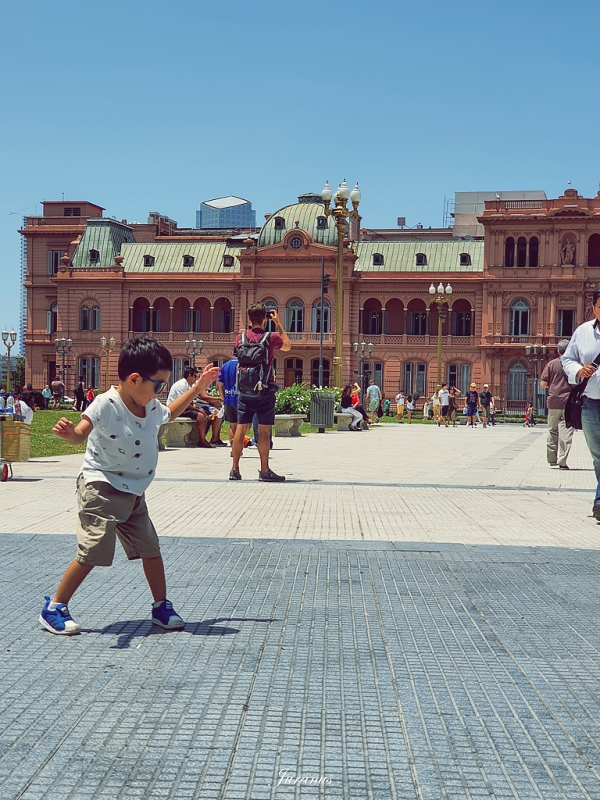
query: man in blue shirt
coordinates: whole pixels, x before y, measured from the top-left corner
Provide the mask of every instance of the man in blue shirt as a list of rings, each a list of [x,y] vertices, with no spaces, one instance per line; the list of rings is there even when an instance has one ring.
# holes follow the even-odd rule
[[[236,392],[236,377],[238,360],[235,356],[222,365],[217,380],[217,386],[220,396],[224,403],[225,420],[229,422],[229,440],[232,441],[237,424],[237,416],[238,396]]]

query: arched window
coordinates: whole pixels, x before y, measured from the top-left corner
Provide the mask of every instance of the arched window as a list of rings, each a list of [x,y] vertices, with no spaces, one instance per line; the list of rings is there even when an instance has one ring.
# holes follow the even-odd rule
[[[132,321],[132,330],[136,332],[150,332],[150,304],[147,298],[136,298],[133,304]]]
[[[367,335],[380,335],[382,331],[382,313],[381,302],[376,298],[370,298],[364,303],[363,320],[363,333]]]
[[[510,334],[513,336],[525,336],[529,335],[529,322],[530,312],[529,305],[526,300],[520,298],[513,301],[510,311]]]
[[[100,311],[99,306],[95,305],[90,308],[87,305],[83,305],[80,309],[80,330],[84,331],[86,330],[95,331],[100,329]]]
[[[600,266],[600,234],[595,233],[590,236],[588,243],[588,266]]]
[[[316,386],[320,386],[319,377],[319,358],[314,358],[311,363],[311,385]],[[322,387],[328,387],[330,379],[330,360],[323,358],[323,378]]]
[[[99,262],[100,258],[100,254],[98,250],[94,249],[90,249],[89,254],[90,262],[95,264]]]
[[[269,311],[278,311],[278,306],[277,302],[273,299],[268,299],[264,301],[264,303],[267,313],[267,317]],[[277,326],[272,320],[268,320],[265,327],[265,331],[273,332],[277,332]]]
[[[447,366],[447,378],[448,386],[458,388],[461,395],[466,395],[470,382],[471,367],[470,364],[464,364],[449,363]]]
[[[287,358],[284,363],[284,384],[287,388],[295,383],[300,384],[303,382],[303,359],[299,358]]]
[[[505,241],[505,245],[504,264],[505,268],[510,268],[514,267],[515,249],[515,241],[513,237],[508,237]]]
[[[534,268],[538,268],[539,250],[539,241],[538,237],[530,237],[529,244],[529,267]]]
[[[97,357],[78,357],[78,375],[82,376],[85,387],[91,386],[96,389],[100,387],[100,359]]]
[[[469,266],[472,264],[471,255],[468,253],[461,253],[460,256],[460,267]]]
[[[56,301],[51,304],[50,308],[47,312],[47,333],[52,334],[57,333],[57,303]]]
[[[522,401],[526,400],[527,380],[527,374],[528,370],[526,364],[520,360],[515,360],[509,365],[508,372],[508,379],[506,396],[508,400],[515,400]]]
[[[426,266],[427,264],[427,258],[426,254],[422,253],[417,253],[415,257],[415,260],[416,266]]]
[[[312,331],[316,333],[330,333],[330,306],[327,300],[323,300],[323,308],[321,313],[320,299],[313,305],[312,312]]]
[[[231,301],[225,297],[219,297],[214,304],[214,315],[215,323],[217,326],[217,332],[224,333],[230,333],[232,330],[233,322]]]
[[[327,227],[327,217],[323,216],[318,216],[317,219],[317,229],[326,229]]]
[[[194,265],[194,257],[190,255],[184,255],[183,258],[183,267],[193,267]]]
[[[155,257],[151,255],[144,255],[143,258],[143,266],[146,267],[150,267],[154,266],[155,262]]]
[[[286,309],[286,331],[293,333],[299,333],[303,332],[304,320],[304,306],[301,300],[292,300],[288,305]]]
[[[382,254],[378,253],[374,253],[373,256],[372,262],[374,266],[380,266],[384,264],[384,257]]]
[[[285,229],[286,225],[285,224],[285,218],[283,217],[275,217],[274,219],[274,223],[275,229],[279,229],[280,230]]]
[[[427,315],[424,301],[417,299],[409,301],[408,310],[408,335],[425,335],[426,333]]]
[[[426,382],[426,373],[427,365],[423,362],[414,363],[412,362],[405,362],[403,372],[404,376],[403,391],[406,396],[411,394],[420,397],[424,395]]]
[[[517,241],[517,267],[520,268],[526,267],[527,261],[527,241],[525,237],[519,237]]]
[[[452,306],[452,336],[469,336],[473,335],[473,324],[471,307],[469,301],[462,299],[456,299]]]

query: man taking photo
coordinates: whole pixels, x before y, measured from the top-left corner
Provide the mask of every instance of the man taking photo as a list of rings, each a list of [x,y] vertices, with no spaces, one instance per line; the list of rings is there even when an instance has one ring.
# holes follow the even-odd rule
[[[236,352],[238,356],[238,401],[237,424],[232,446],[233,460],[229,480],[242,480],[239,464],[243,449],[245,435],[253,419],[254,415],[258,414],[258,429],[259,433],[258,448],[260,459],[259,481],[280,482],[285,480],[284,476],[277,475],[269,468],[270,440],[270,433],[275,417],[275,395],[276,385],[273,380],[273,363],[275,351],[288,352],[292,347],[276,311],[269,310],[269,320],[273,321],[277,327],[277,333],[265,333],[267,314],[264,303],[254,303],[248,308],[249,329],[236,338]]]

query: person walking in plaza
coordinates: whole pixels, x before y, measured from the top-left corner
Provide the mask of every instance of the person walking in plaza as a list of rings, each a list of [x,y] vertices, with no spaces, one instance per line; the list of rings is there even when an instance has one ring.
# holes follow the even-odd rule
[[[407,412],[407,423],[411,425],[412,419],[412,414],[415,409],[415,405],[413,399],[413,395],[409,394],[407,398],[406,408]]]
[[[431,398],[431,404],[434,423],[435,422],[439,428],[440,427],[441,407],[441,403],[439,395],[439,388],[434,393]]]
[[[449,391],[448,404],[448,413],[447,417],[452,423],[452,427],[456,427],[456,422],[458,410],[457,401],[460,394],[459,390],[456,387],[452,386]]]
[[[440,413],[441,419],[444,423],[445,427],[448,427],[449,423],[449,392],[447,383],[442,383],[441,387],[438,393],[439,398],[440,402]]]
[[[547,460],[550,466],[557,466],[561,469],[568,470],[567,461],[572,442],[573,428],[567,428],[564,416],[564,409],[570,392],[570,388],[560,359],[567,349],[569,341],[564,339],[558,342],[557,347],[558,356],[546,364],[542,373],[540,385],[548,390],[547,398],[548,418],[547,451]]]
[[[398,424],[403,424],[403,419],[405,404],[405,397],[403,392],[399,391],[395,398],[396,406],[396,415]]]
[[[160,343],[148,336],[126,341],[119,356],[118,369],[119,383],[100,395],[86,410],[77,426],[63,416],[52,430],[71,445],[78,445],[88,439],[83,464],[77,482],[77,495],[79,508],[76,557],[67,568],[52,600],[47,596],[39,619],[40,625],[56,635],[71,635],[80,632],[80,627],[72,618],[68,605],[75,592],[94,567],[112,565],[117,537],[129,560],[141,559],[144,573],[153,597],[151,623],[167,629],[183,628],[185,624],[167,597],[165,573],[158,538],[145,502],[145,492],[153,479],[158,458],[158,432],[161,425],[175,418],[189,406],[199,391],[206,388],[216,377],[219,368],[208,365],[199,379],[169,405],[162,405],[156,398],[166,387],[172,368],[172,354]]]
[[[274,322],[277,328],[277,333],[264,331],[267,321],[267,313],[264,303],[254,303],[248,308],[249,330],[237,335],[236,350],[238,361],[237,383],[238,399],[237,425],[233,441],[233,460],[229,480],[242,480],[239,465],[244,445],[244,438],[256,412],[258,414],[259,432],[258,448],[260,459],[259,481],[276,482],[284,481],[285,477],[276,474],[269,466],[270,444],[270,433],[275,417],[275,389],[273,363],[276,351],[288,352],[291,348],[290,340],[281,323],[277,311],[269,310],[269,320]]]
[[[229,439],[231,444],[234,436],[237,424],[237,419],[238,397],[236,390],[236,384],[237,366],[238,362],[237,358],[234,354],[233,357],[224,363],[220,369],[217,379],[217,387],[221,398],[224,404],[224,418],[229,424]]]
[[[65,384],[57,374],[55,378],[52,382],[50,387],[51,389],[53,400],[53,409],[55,410],[60,409],[60,405],[65,392]]]
[[[348,426],[349,430],[358,431],[362,430],[362,414],[353,407],[352,400],[352,388],[350,384],[346,384],[342,392],[340,404],[343,412],[350,414],[352,419]]]
[[[79,376],[79,380],[74,393],[75,400],[75,404],[73,408],[74,411],[80,411],[85,410],[85,386],[83,380],[83,376]]]
[[[378,420],[377,412],[382,398],[381,392],[379,388],[375,383],[374,380],[370,380],[369,385],[366,391],[367,399],[367,404],[368,410],[371,416],[370,418],[371,424],[375,424]]]
[[[188,406],[177,416],[192,419],[196,424],[199,440],[197,446],[199,447],[211,449],[211,445],[206,439],[206,435],[208,424],[208,415],[206,411],[198,408],[192,401]],[[188,393],[190,387],[196,383],[198,372],[195,367],[188,367],[184,369],[183,378],[173,383],[169,391],[167,402],[167,406],[173,403],[180,397]],[[193,399],[195,399],[198,393],[195,394]]]
[[[593,462],[597,484],[592,513],[595,519],[600,522],[600,373],[598,369],[600,362],[600,289],[595,289],[592,298],[592,309],[594,318],[583,323],[575,330],[561,360],[569,384],[574,385],[586,379],[583,391],[583,403],[581,416],[582,428]]]
[[[44,388],[41,393],[44,399],[44,408],[48,410],[49,402],[52,397],[52,392],[48,384],[45,384]]]
[[[478,410],[479,397],[477,390],[476,383],[472,382],[469,389],[466,393],[466,398],[467,418],[470,423],[472,428],[476,428],[476,422]]]
[[[488,420],[490,416],[490,407],[493,400],[493,396],[489,389],[489,384],[483,384],[483,391],[479,395],[479,399],[481,407],[481,413],[483,421],[483,428],[488,427]]]

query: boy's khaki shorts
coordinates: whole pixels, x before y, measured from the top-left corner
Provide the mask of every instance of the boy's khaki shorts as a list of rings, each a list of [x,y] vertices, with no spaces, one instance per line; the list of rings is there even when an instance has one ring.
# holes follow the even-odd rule
[[[92,566],[111,566],[114,557],[116,538],[118,537],[128,559],[151,558],[160,556],[160,548],[156,531],[149,517],[144,495],[140,496],[119,491],[107,482],[99,481],[85,484],[82,474],[77,478],[77,498],[79,507],[77,537],[78,549],[76,560],[80,563]]]

